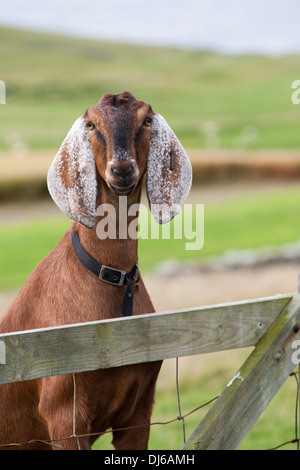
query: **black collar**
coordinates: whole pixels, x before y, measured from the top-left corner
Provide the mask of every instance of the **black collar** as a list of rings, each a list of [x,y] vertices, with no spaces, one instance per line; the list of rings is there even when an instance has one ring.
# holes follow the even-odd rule
[[[75,252],[77,256],[83,265],[92,272],[99,277],[102,281],[112,285],[118,286],[127,285],[126,289],[124,293],[121,312],[123,316],[132,316],[133,300],[133,289],[131,281],[132,280],[138,289],[139,273],[139,269],[137,264],[133,267],[129,273],[100,264],[92,257],[88,254],[81,244],[77,232],[72,232],[72,241]]]

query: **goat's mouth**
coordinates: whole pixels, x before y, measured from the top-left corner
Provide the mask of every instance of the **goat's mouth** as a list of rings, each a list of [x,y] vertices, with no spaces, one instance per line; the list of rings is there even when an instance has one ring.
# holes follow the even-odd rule
[[[121,186],[115,186],[110,183],[109,185],[112,190],[116,195],[121,196],[122,194],[122,196],[131,194],[135,188],[136,184],[131,184],[133,185],[123,187]]]

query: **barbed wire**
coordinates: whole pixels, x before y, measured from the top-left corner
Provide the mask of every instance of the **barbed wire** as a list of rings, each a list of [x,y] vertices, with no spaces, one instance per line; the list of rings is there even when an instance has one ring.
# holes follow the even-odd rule
[[[294,427],[295,431],[295,437],[292,439],[272,448],[268,449],[269,450],[277,450],[289,444],[297,444],[297,450],[299,450],[300,448],[299,426],[299,378],[296,376],[299,375],[299,371],[297,372],[292,372],[289,377],[294,377],[296,381],[297,390],[296,393],[295,414],[295,423]]]
[[[176,358],[176,386],[177,392],[178,410],[179,414],[178,416],[178,420],[182,420],[183,432],[183,440],[184,444],[186,442],[185,425],[184,417],[181,414],[181,404],[180,399],[179,380],[179,369],[178,364],[179,360],[177,356]]]
[[[178,405],[178,417],[165,421],[158,421],[123,427],[115,428],[107,430],[90,433],[80,434],[76,434],[76,378],[74,373],[73,376],[73,382],[74,386],[73,399],[73,434],[69,436],[53,439],[48,439],[44,440],[40,439],[33,439],[23,442],[15,442],[3,444],[0,444],[0,448],[27,446],[40,443],[63,450],[63,446],[56,443],[68,440],[76,440],[79,451],[80,449],[80,438],[100,436],[114,432],[130,430],[137,428],[168,425],[181,420],[183,424],[183,437],[184,443],[186,442],[185,431],[185,419],[199,410],[207,406],[217,400],[219,396],[215,397],[182,415],[181,410],[179,382],[178,359],[176,359],[176,385]],[[300,400],[299,387],[299,371],[290,374],[290,376],[295,378],[297,390],[296,391],[295,416],[294,430],[295,434],[294,438],[266,450],[277,450],[289,444],[297,444],[297,450],[300,450],[300,439],[299,432],[300,428],[299,417],[299,404]]]
[[[215,401],[219,397],[217,396],[205,403],[197,407],[183,415],[166,421],[160,421],[147,423],[125,427],[116,428],[97,432],[93,433],[79,434],[73,434],[73,435],[55,439],[51,439],[44,440],[38,439],[34,439],[24,442],[16,443],[0,444],[0,448],[2,447],[23,446],[32,444],[37,443],[42,443],[50,446],[54,446],[63,449],[63,447],[59,445],[55,444],[56,442],[76,439],[78,443],[78,439],[88,437],[93,437],[102,435],[118,431],[123,431],[128,430],[150,426],[162,425],[166,425],[170,424],[187,417]],[[73,428],[74,431],[74,425]]]

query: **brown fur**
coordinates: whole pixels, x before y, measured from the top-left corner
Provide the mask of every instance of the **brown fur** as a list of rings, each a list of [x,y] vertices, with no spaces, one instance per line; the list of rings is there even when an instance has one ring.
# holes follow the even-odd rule
[[[102,264],[128,271],[137,263],[137,241],[132,239],[120,240],[99,240],[96,233],[96,227],[89,229],[75,222],[59,243],[38,265],[29,277],[13,303],[0,322],[1,333],[111,318],[120,316],[121,303],[125,287],[112,286],[102,282],[82,265],[75,255],[71,240],[71,231],[78,231],[82,244],[88,252]],[[95,127],[89,131],[95,157],[98,176],[98,203],[108,202],[118,207],[118,192],[112,190],[112,186],[124,186],[124,194],[128,195],[128,204],[140,202],[142,179],[146,169],[150,132],[144,120],[154,114],[148,104],[136,100],[129,92],[118,95],[105,95],[98,104],[88,109],[84,117],[87,123],[92,122]],[[110,428],[129,427],[150,422],[156,381],[162,363],[156,362],[76,374],[77,399],[76,404],[76,434],[86,434],[100,432]],[[26,442],[33,439],[48,440],[64,438],[73,435],[73,375],[65,375],[0,386],[0,444],[15,442]],[[148,444],[149,425],[135,429],[113,432],[113,444],[116,449],[146,449]],[[116,141],[128,151],[134,162],[132,171],[127,180],[121,182],[110,169],[116,147]],[[155,312],[142,280],[139,291],[134,294],[134,315]],[[56,442],[65,449],[78,449],[76,438]],[[52,449],[48,444],[34,443],[12,449]],[[80,448],[89,449],[96,437],[80,438]],[[126,166],[126,162],[119,161],[120,166]],[[128,186],[134,187],[127,191]]]

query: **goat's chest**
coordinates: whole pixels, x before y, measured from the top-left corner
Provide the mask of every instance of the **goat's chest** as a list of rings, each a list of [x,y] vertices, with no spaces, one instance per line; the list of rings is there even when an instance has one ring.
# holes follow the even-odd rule
[[[90,412],[92,409],[92,424],[93,432],[99,432],[108,428],[121,426],[130,420],[137,410],[141,411],[143,407],[148,408],[152,408],[152,404],[155,385],[161,362],[150,363],[119,367],[88,373],[89,379],[88,399]]]

